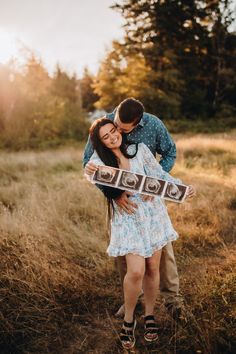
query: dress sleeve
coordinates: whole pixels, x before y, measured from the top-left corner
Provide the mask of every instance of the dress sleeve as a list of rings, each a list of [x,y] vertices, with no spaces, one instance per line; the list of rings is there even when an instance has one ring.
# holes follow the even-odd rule
[[[150,150],[145,144],[141,143],[139,146],[140,150],[140,157],[142,161],[146,175],[153,177],[162,179],[170,182],[182,184],[182,180],[173,177],[168,173],[164,171],[162,167],[155,158]]]
[[[96,165],[103,165],[103,166],[105,165],[98,155],[96,151],[95,150],[89,160],[89,162],[91,162],[95,164]],[[92,179],[92,175],[87,175],[84,171],[84,175],[90,182]],[[101,189],[102,191],[102,188],[98,188]]]

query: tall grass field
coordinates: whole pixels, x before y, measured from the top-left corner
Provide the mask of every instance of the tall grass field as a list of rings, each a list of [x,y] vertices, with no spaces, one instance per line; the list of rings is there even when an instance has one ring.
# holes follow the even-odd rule
[[[43,353],[71,354],[84,353],[109,354],[124,353],[117,338],[122,321],[114,318],[114,313],[123,301],[119,278],[112,259],[107,256],[108,235],[106,221],[106,204],[100,191],[84,178],[82,167],[83,145],[38,152],[0,152],[0,349],[0,353],[12,354],[25,353]],[[174,245],[180,278],[181,290],[185,300],[185,314],[180,322],[175,322],[166,311],[162,299],[158,298],[156,310],[160,339],[152,348],[146,346],[143,340],[143,310],[140,304],[138,308],[137,343],[134,353],[152,353],[173,354],[198,353],[227,354],[236,352],[236,131],[229,134],[187,136],[176,135],[178,156],[172,174],[182,179],[187,184],[193,184],[197,190],[197,197],[182,204],[167,202],[168,209],[174,225],[180,236]]]

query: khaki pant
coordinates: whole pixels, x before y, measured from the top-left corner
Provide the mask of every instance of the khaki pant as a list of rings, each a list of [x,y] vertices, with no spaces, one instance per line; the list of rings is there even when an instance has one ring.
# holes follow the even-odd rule
[[[182,298],[179,292],[179,278],[177,270],[177,267],[175,259],[172,244],[170,241],[164,248],[163,246],[160,264],[160,292],[166,303],[182,303]],[[123,282],[125,274],[127,269],[125,256],[116,257],[115,262],[117,269],[119,272],[123,291]]]

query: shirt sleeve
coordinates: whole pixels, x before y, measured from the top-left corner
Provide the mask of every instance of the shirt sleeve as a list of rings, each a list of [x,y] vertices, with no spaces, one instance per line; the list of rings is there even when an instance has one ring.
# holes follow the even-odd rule
[[[160,156],[161,154],[160,164],[162,167],[164,171],[169,172],[172,168],[174,165],[176,157],[176,146],[167,129],[161,120],[158,120],[157,124],[156,145],[156,151]]]
[[[172,177],[169,173],[165,171],[155,158],[150,150],[145,144],[141,143],[139,146],[140,150],[140,157],[144,166],[144,168],[146,175],[156,178],[158,178],[171,182],[179,184],[182,184],[182,180]]]
[[[94,150],[89,136],[84,150],[83,159],[83,167],[85,167],[88,162],[93,154],[94,152]]]

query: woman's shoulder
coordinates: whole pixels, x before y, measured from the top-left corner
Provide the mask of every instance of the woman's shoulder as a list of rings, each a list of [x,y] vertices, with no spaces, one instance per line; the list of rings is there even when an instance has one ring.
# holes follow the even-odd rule
[[[148,146],[144,143],[142,142],[137,145],[142,149],[146,149],[144,148]]]
[[[131,155],[135,153],[137,148],[137,153],[140,154],[141,152],[141,154],[146,151],[147,148],[148,150],[148,146],[143,143],[139,143],[137,144],[130,144],[127,149],[128,154],[132,154]]]
[[[149,151],[149,147],[144,143],[142,142],[138,144],[138,148],[141,153],[142,151],[142,153],[147,151],[148,149]]]
[[[89,161],[93,162],[95,164],[104,165],[104,164],[100,158],[97,152],[96,151],[95,149]]]

